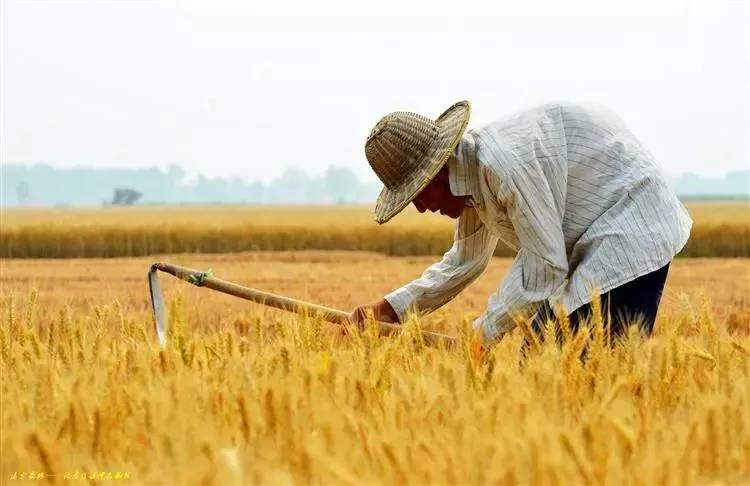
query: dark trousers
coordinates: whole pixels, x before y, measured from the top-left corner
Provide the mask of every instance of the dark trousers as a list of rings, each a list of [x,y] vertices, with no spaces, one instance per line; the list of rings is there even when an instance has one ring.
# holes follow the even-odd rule
[[[638,323],[642,333],[648,337],[652,332],[669,267],[669,263],[655,271],[644,275],[611,290],[601,296],[602,311],[605,325],[609,328],[609,334],[612,342],[626,332],[629,325]],[[556,336],[560,342],[562,335],[548,301],[541,308],[537,313],[532,323],[532,329],[541,341],[544,326],[548,320],[554,321],[556,328]],[[591,304],[586,304],[569,315],[570,327],[574,334],[578,330],[580,323],[584,322],[591,317],[592,311]],[[526,339],[522,348],[524,355],[530,344]]]

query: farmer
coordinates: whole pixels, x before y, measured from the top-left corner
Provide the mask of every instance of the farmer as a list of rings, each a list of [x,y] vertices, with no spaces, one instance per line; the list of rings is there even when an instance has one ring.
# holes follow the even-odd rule
[[[380,321],[404,323],[409,313],[426,314],[448,302],[485,270],[499,240],[518,252],[497,292],[490,296],[486,310],[472,325],[483,334],[485,347],[491,345],[514,327],[522,316],[533,317],[532,328],[538,332],[561,311],[568,315],[573,330],[591,314],[592,293],[599,293],[611,337],[621,336],[630,323],[636,323],[645,335],[651,334],[670,262],[688,241],[692,220],[667,183],[654,158],[614,114],[601,107],[563,103],[534,107],[466,131],[471,105],[466,101],[455,103],[435,120],[410,112],[394,112],[380,119],[365,141],[366,158],[384,185],[375,206],[375,220],[382,225],[411,203],[421,212],[436,212],[457,220],[452,248],[418,278],[371,304],[355,308],[350,318],[361,323],[369,311]]]

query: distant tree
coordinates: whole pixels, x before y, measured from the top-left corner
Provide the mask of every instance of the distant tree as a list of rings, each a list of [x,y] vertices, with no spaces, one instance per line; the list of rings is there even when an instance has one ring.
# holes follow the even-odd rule
[[[167,169],[167,174],[170,179],[175,183],[182,183],[186,175],[186,171],[180,166],[176,164],[170,164]]]
[[[254,181],[248,185],[248,190],[246,191],[247,201],[250,203],[257,203],[264,202],[266,197],[266,189],[263,183],[259,181]]]
[[[273,196],[271,202],[283,202],[298,203],[311,202],[311,198],[307,197],[313,185],[313,181],[307,173],[299,169],[291,168],[287,168],[278,178],[272,181],[269,187],[268,193]]]
[[[325,188],[330,198],[339,203],[351,202],[356,200],[360,189],[360,184],[355,174],[351,171],[345,168],[330,166],[326,171],[323,180]]]
[[[141,198],[142,193],[132,189],[126,188],[115,188],[114,193],[113,199],[111,203],[113,205],[130,205],[134,204],[137,200]]]
[[[18,202],[20,205],[24,205],[28,200],[30,190],[29,189],[29,184],[25,181],[21,181],[16,187]]]

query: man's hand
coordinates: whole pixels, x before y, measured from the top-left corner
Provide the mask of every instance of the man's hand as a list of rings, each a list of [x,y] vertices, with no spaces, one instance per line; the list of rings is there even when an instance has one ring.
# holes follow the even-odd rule
[[[359,325],[360,327],[367,320],[367,316],[370,311],[373,315],[375,320],[390,323],[398,323],[398,316],[387,300],[381,298],[380,300],[373,304],[359,306],[355,308],[350,317],[350,321]]]

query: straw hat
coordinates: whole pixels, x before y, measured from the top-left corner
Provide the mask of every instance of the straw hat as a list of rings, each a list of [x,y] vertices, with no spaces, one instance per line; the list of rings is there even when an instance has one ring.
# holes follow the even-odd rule
[[[365,152],[369,163],[384,185],[376,203],[374,214],[375,220],[380,224],[385,223],[407,206],[433,178],[447,161],[459,142],[466,128],[470,115],[470,102],[460,101],[446,110],[434,121],[421,115],[410,112],[394,112],[383,117],[372,130],[365,143]]]

